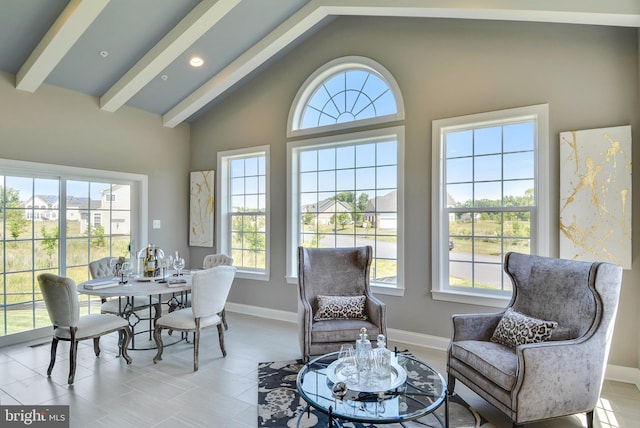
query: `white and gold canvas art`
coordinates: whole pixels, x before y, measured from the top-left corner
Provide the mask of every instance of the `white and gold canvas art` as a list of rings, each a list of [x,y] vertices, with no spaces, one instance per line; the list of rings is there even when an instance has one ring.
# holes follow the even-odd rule
[[[190,177],[190,209],[189,242],[189,246],[214,247],[214,178],[215,172],[212,170],[191,172]]]
[[[632,260],[631,247],[631,176],[632,172],[631,149],[631,126],[621,126],[617,127],[565,132],[560,133],[560,258],[590,261],[604,261],[619,264],[625,269],[630,269]]]

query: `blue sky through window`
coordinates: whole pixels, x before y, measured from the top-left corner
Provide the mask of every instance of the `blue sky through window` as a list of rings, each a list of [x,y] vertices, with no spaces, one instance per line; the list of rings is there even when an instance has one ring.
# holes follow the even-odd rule
[[[502,200],[503,196],[524,196],[526,191],[533,188],[535,125],[532,121],[498,126],[491,126],[446,132],[446,168],[447,194],[457,203],[465,203],[472,200],[477,201],[485,199],[492,200]]]

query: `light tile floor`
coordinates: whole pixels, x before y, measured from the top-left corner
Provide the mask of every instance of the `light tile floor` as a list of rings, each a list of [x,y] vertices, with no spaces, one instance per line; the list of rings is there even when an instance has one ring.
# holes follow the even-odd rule
[[[186,427],[245,428],[257,426],[257,362],[296,359],[300,357],[296,324],[228,313],[230,329],[224,333],[228,356],[223,359],[219,349],[216,328],[206,329],[201,338],[199,372],[193,372],[193,347],[183,342],[165,348],[162,361],[155,365],[152,360],[156,350],[130,351],[134,363],[128,367],[121,358],[117,358],[117,335],[106,336],[101,341],[102,354],[98,359],[94,355],[91,341],[80,343],[76,376],[74,386],[67,386],[68,364],[68,343],[59,344],[56,364],[50,379],[45,375],[49,361],[50,341],[46,340],[0,348],[0,404],[70,404],[71,427]],[[640,391],[633,385],[606,380],[596,417],[596,428],[631,428],[640,426]],[[497,428],[510,427],[510,422],[493,407],[459,383],[455,390]],[[445,352],[390,342],[388,346],[406,349],[444,373],[445,365]],[[527,425],[526,428],[573,428],[587,426],[583,414]],[[147,337],[137,337],[137,345],[143,344]]]

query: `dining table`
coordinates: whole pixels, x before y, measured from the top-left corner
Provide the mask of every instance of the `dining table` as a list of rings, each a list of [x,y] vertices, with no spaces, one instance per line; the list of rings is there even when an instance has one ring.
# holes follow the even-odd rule
[[[187,294],[191,291],[192,278],[194,271],[189,271],[178,276],[170,271],[163,277],[146,277],[139,275],[133,275],[129,277],[110,277],[93,279],[78,284],[77,289],[79,293],[91,296],[98,296],[104,299],[118,299],[118,314],[127,320],[132,331],[132,338],[129,346],[129,350],[142,350],[155,349],[156,345],[152,338],[155,320],[160,317],[164,306],[169,312],[185,307],[187,302]],[[136,336],[148,334],[147,344],[136,344]],[[154,296],[160,303],[158,313],[152,314],[153,300]],[[167,344],[177,343],[185,337],[176,337],[176,340]],[[135,328],[144,326],[148,328]],[[145,306],[144,310],[139,308]]]

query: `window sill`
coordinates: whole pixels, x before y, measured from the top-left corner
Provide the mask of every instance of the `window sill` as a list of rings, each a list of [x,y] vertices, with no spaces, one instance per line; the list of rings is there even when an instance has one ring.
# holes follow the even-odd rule
[[[250,279],[250,280],[263,281],[269,281],[269,276],[270,275],[266,274],[244,271],[237,270],[236,273],[235,278]]]
[[[467,293],[459,291],[454,291],[432,290],[432,296],[434,300],[445,301],[475,305],[499,308],[505,308],[512,298],[498,295],[480,295],[472,293]]]
[[[379,285],[372,283],[371,285],[371,289],[375,295],[404,296],[404,288]],[[298,285],[297,277],[287,276],[286,281],[290,284]]]

